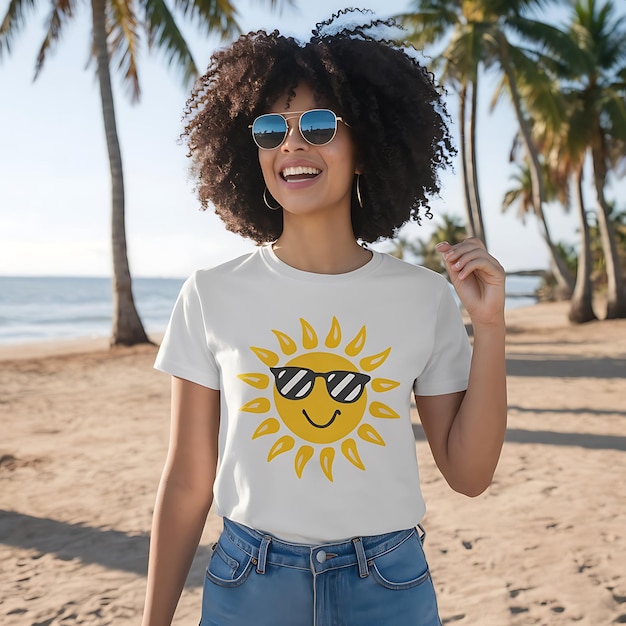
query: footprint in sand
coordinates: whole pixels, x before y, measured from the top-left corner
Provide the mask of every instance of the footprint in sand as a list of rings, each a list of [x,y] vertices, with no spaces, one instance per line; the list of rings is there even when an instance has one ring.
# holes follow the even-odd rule
[[[606,587],[611,593],[612,597],[616,604],[622,604],[626,603],[626,596],[619,595],[615,593],[613,587]],[[622,614],[615,619],[613,623],[618,624],[626,624],[626,614]]]
[[[612,592],[612,596],[614,601],[618,604],[621,604],[626,603],[626,596],[616,595],[618,594],[613,593],[613,589],[611,588],[607,588],[608,590]]]
[[[529,611],[529,607],[515,606],[510,606],[509,609],[510,613],[514,615],[527,612]]]
[[[513,589],[509,591],[509,596],[512,598],[516,598],[521,592],[528,591],[534,589],[534,587],[529,587],[527,588],[519,588]]]
[[[444,625],[459,621],[464,619],[465,618],[465,614],[459,614],[457,615],[442,619],[442,624]]]

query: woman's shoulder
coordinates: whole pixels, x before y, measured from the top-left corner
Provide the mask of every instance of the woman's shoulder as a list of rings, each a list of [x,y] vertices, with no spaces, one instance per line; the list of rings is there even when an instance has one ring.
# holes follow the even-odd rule
[[[403,259],[400,259],[387,253],[377,252],[384,256],[384,261],[383,266],[388,273],[401,279],[406,279],[412,281],[418,281],[425,284],[442,287],[447,286],[448,282],[444,275],[418,264],[411,263]]]
[[[253,250],[253,251],[210,267],[200,268],[194,271],[186,281],[195,283],[209,281],[217,281],[224,278],[230,279],[236,275],[253,271],[256,264],[258,264],[260,248]]]
[[[258,249],[251,252],[232,259],[211,267],[197,269],[184,281],[179,294],[184,298],[194,298],[199,297],[201,301],[204,296],[226,289],[242,276],[254,277],[255,258],[258,254]]]

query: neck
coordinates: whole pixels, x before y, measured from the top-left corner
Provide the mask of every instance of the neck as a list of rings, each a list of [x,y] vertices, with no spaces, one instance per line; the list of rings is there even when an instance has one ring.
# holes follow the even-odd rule
[[[273,250],[280,260],[297,269],[314,273],[325,274],[339,274],[352,271],[366,264],[372,257],[371,253],[359,245],[354,236],[350,222],[339,226],[336,220],[331,220],[329,224],[317,219],[305,220],[299,219],[295,224],[286,216],[283,232],[273,246]]]

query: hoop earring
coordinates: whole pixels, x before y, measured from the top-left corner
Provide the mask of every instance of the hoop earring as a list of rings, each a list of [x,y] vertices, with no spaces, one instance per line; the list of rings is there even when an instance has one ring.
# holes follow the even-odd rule
[[[363,206],[361,191],[360,186],[361,174],[357,172],[356,177],[356,194],[359,205],[362,210]]]
[[[265,204],[270,210],[275,211],[281,209],[281,205],[279,204],[276,206],[271,206],[269,202],[267,196],[267,192],[268,190],[266,186],[264,189],[263,196],[263,200]]]

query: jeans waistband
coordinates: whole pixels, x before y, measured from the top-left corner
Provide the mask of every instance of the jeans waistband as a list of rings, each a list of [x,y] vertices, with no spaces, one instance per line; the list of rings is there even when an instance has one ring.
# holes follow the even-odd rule
[[[311,570],[316,574],[324,571],[357,565],[361,577],[368,576],[369,560],[379,556],[395,548],[416,533],[423,543],[426,533],[421,526],[379,535],[355,537],[345,541],[312,545],[290,543],[235,522],[224,517],[224,534],[236,545],[251,557],[258,573],[264,574],[268,565],[287,567],[298,569]],[[419,528],[423,534],[417,533]]]

